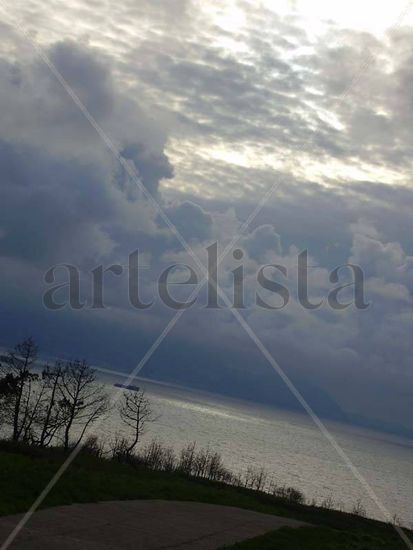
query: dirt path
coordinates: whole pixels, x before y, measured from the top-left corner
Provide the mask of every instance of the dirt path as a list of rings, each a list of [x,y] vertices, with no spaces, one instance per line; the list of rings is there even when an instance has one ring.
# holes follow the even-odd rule
[[[70,505],[52,508],[36,512],[26,527],[15,540],[10,549],[26,550],[143,550],[179,549],[210,550],[256,536],[283,526],[299,527],[305,523],[294,520],[232,507],[192,502],[185,502],[154,500],[140,500]],[[21,515],[0,517],[0,548],[6,538],[21,517]]]

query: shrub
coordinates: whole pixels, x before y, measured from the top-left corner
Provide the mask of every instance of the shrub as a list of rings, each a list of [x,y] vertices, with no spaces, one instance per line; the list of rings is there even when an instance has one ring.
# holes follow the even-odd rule
[[[352,514],[362,517],[366,517],[367,513],[366,514],[366,510],[360,499],[358,499],[352,510]]]
[[[324,498],[320,505],[320,507],[328,510],[332,510],[335,507],[334,500],[331,495],[325,498]]]
[[[152,440],[143,450],[139,455],[139,457],[145,466],[151,469],[155,470],[174,471],[176,468],[176,458],[174,450],[170,447],[166,447],[156,440]]]
[[[300,491],[292,487],[287,487],[274,487],[272,494],[277,497],[284,499],[292,503],[297,504],[305,504],[305,498],[304,494]]]
[[[243,485],[247,488],[258,491],[263,491],[265,487],[267,482],[268,474],[263,467],[259,468],[248,467],[245,473]]]
[[[129,447],[129,443],[127,439],[123,437],[116,436],[115,439],[110,442],[109,451],[111,458],[120,462],[127,462],[129,455],[128,449]]]
[[[100,458],[103,456],[103,446],[96,435],[89,435],[85,441],[82,446],[82,452]]]

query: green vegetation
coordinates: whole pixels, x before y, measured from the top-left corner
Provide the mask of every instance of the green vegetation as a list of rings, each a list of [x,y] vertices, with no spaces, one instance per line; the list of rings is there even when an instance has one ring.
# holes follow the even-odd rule
[[[386,533],[372,530],[369,528],[346,531],[324,527],[304,527],[297,529],[293,529],[285,527],[276,531],[225,548],[229,549],[250,550],[304,550],[393,550],[406,548],[406,546],[401,540],[395,531]]]
[[[97,457],[90,451],[83,450],[79,455],[48,496],[42,506],[46,507],[77,502],[130,499],[167,499],[206,502],[239,507],[303,520],[316,526],[296,530],[284,529],[244,543],[235,547],[243,548],[278,549],[346,549],[370,550],[384,548],[392,550],[406,548],[391,526],[351,514],[305,505],[259,491],[229,485],[219,482],[196,478],[174,472],[152,470],[137,463],[133,465]],[[0,515],[23,512],[30,506],[67,456],[66,452],[59,448],[42,448],[11,442],[0,442]]]
[[[276,499],[268,494],[195,477],[176,472],[169,472],[150,469],[137,463],[127,464],[97,457],[83,449],[45,500],[44,507],[77,502],[88,502],[119,499],[168,499],[207,502],[234,506],[287,516],[299,514],[299,510],[280,499]],[[67,456],[66,452],[60,448],[41,448],[2,440],[0,444],[0,515],[22,512],[28,508],[57,470]]]
[[[150,404],[142,391],[124,392],[116,410],[128,430],[128,436],[105,442],[87,436],[89,427],[111,408],[104,386],[99,384],[93,369],[84,361],[57,362],[53,367],[47,366],[37,371],[33,370],[37,357],[37,346],[30,337],[19,344],[5,356],[0,357],[0,432],[9,435],[9,440],[0,440],[0,516],[27,511],[74,447],[80,453],[41,505],[44,507],[83,502],[130,499],[166,499],[205,502],[239,507],[302,520],[314,526],[295,530],[285,528],[239,545],[234,548],[258,549],[349,549],[368,550],[406,548],[392,526],[364,518],[365,510],[360,502],[355,505],[352,514],[332,510],[333,502],[328,500],[319,506],[305,504],[305,496],[296,488],[279,486],[270,481],[264,468],[249,467],[243,475],[236,475],[227,469],[218,453],[210,449],[198,449],[193,442],[176,454],[174,449],[155,441],[142,448],[138,445],[146,423],[153,419]]]

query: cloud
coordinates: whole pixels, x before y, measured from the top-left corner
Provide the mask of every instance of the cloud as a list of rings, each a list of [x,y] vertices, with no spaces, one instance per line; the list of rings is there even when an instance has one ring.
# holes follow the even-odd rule
[[[406,254],[399,242],[382,242],[382,238],[375,228],[370,226],[364,222],[360,222],[350,226],[353,233],[353,239],[352,254],[350,261],[364,266],[364,270],[365,276],[378,275],[386,281],[403,283],[408,286],[407,290],[413,291],[413,273],[412,269],[413,261],[413,257]]]
[[[67,41],[55,44],[48,52],[49,58],[56,68],[62,75],[94,118],[102,119],[113,113],[114,95],[113,85],[110,72],[101,60],[90,52],[71,42]],[[53,92],[55,96],[61,96],[61,104],[66,104],[65,108],[59,108],[58,112],[63,113],[67,112],[67,101],[66,92],[56,80]],[[43,65],[44,77],[47,81],[50,75],[48,67]],[[73,109],[73,114],[79,115],[76,105],[70,105]]]
[[[167,157],[163,152],[158,153],[148,152],[141,144],[134,144],[125,146],[120,152],[122,157],[133,162],[144,185],[153,194],[157,193],[160,180],[173,178],[173,169]]]
[[[269,224],[258,226],[249,236],[243,240],[243,244],[247,250],[250,257],[258,262],[263,263],[269,259],[268,254],[274,253],[279,255],[281,252],[281,243],[280,236],[274,231],[274,227]]]
[[[6,113],[6,123],[0,136],[1,224],[5,235],[1,243],[1,254],[40,263],[58,261],[96,261],[109,255],[120,244],[116,242],[117,226],[122,226],[124,232],[148,232],[156,229],[155,214],[141,202],[135,207],[129,203],[139,195],[136,184],[125,177],[111,153],[90,129],[78,109],[50,73],[35,60],[25,59],[18,64],[10,64],[4,60],[1,66],[0,77],[6,89],[0,98],[1,110]],[[51,45],[48,54],[92,114],[111,131],[111,126],[117,140],[124,143],[123,156],[133,163],[144,184],[156,195],[160,179],[173,177],[172,168],[163,150],[164,136],[155,137],[156,125],[148,132],[144,131],[151,121],[129,100],[114,90],[111,72],[94,51],[68,42]],[[121,135],[120,128],[122,121],[127,116],[130,122]],[[122,116],[112,124],[112,116]]]
[[[411,217],[413,194],[410,180],[411,146],[411,29],[398,29],[382,39],[356,31],[332,28],[327,40],[309,38],[301,21],[243,4],[240,25],[229,28],[186,0],[172,7],[168,2],[128,2],[95,9],[66,5],[58,31],[66,40],[53,43],[56,27],[48,7],[38,2],[38,15],[51,32],[46,37],[40,24],[38,35],[52,61],[140,177],[200,257],[206,260],[205,245],[216,239],[222,251],[270,185],[278,188],[238,244],[244,251],[246,309],[242,313],[281,364],[313,402],[336,411],[333,401],[347,411],[385,418],[383,395],[393,411],[392,420],[413,426],[405,415],[413,386],[411,364],[413,237]],[[12,33],[7,33],[0,65],[0,108],[3,116],[0,137],[0,290],[2,301],[2,342],[9,345],[16,336],[34,330],[45,351],[84,354],[92,361],[132,367],[173,315],[157,300],[156,275],[172,262],[193,263],[42,62],[16,43]],[[205,310],[205,288],[195,307],[183,315],[172,336],[147,367],[146,373],[248,397],[291,405],[291,399],[227,310]],[[81,268],[84,298],[90,298],[90,270],[101,262],[127,264],[128,254],[138,248],[143,254],[141,292],[147,301],[154,297],[155,305],[144,312],[129,307],[126,278],[108,275],[105,290],[110,310],[48,313],[41,305],[44,271],[56,263],[73,262]],[[350,261],[363,267],[370,307],[364,311],[303,310],[297,299],[297,252],[308,249],[312,267],[309,274],[311,299],[322,300],[331,289],[329,271]],[[262,263],[278,263],[288,267],[289,306],[274,313],[254,308],[256,274]],[[229,255],[221,266],[220,283],[232,300],[234,269],[240,265]],[[376,59],[345,97],[341,96],[368,52]],[[70,22],[84,20],[88,33]],[[38,22],[22,9],[29,26]]]
[[[190,201],[183,201],[182,203],[170,206],[164,210],[169,218],[183,236],[183,237],[189,241],[192,239],[197,239],[204,241],[211,236],[212,219],[211,215],[206,212],[198,205]]]

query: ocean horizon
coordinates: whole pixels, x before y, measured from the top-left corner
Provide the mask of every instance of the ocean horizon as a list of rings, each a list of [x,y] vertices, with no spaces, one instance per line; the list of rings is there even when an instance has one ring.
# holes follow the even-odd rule
[[[249,467],[264,468],[268,476],[267,481],[282,486],[291,486],[303,492],[308,502],[327,503],[335,508],[351,512],[356,503],[361,503],[370,517],[384,521],[383,515],[347,466],[343,463],[330,443],[305,413],[300,413],[159,381],[138,377],[132,382],[144,390],[151,403],[156,420],[150,424],[140,443],[140,449],[154,440],[171,447],[177,452],[190,443],[195,443],[197,448],[208,448],[221,454],[224,463],[233,473],[242,475]],[[335,421],[323,420],[324,424],[368,483],[391,516],[407,526],[412,526],[411,495],[413,491],[413,440]],[[126,430],[113,410],[96,430],[92,426],[90,434],[94,433],[107,444]],[[120,378],[106,374],[100,377],[113,393],[119,390],[112,385]]]

